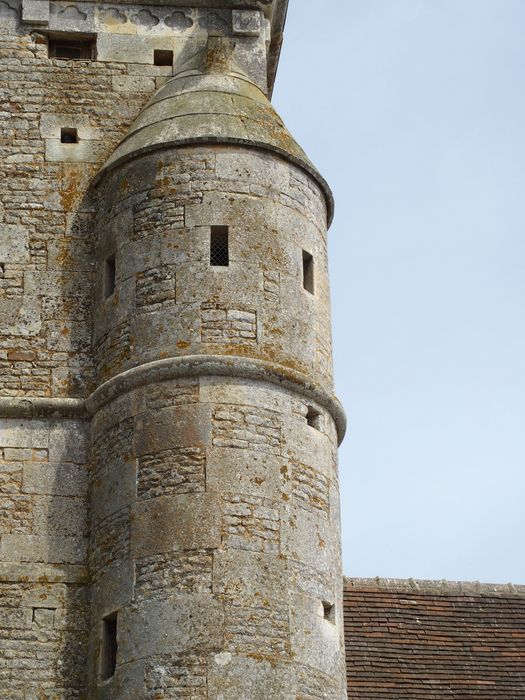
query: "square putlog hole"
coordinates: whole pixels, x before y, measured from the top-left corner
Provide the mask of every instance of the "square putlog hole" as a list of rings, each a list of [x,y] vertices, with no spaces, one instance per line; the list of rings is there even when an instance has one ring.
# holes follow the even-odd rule
[[[68,144],[74,144],[78,143],[78,133],[76,128],[61,128],[60,137],[61,143]]]
[[[307,410],[306,419],[308,425],[313,428],[319,431],[321,429],[320,420],[320,414],[317,410],[310,406],[309,406]]]
[[[154,50],[154,66],[173,66],[173,50]]]

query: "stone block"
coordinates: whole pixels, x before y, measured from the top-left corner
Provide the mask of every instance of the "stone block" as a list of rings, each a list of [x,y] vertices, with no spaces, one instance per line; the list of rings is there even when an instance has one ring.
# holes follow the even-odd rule
[[[136,423],[136,428],[133,438],[134,451],[136,455],[153,454],[168,449],[179,447],[188,447],[208,445],[211,443],[211,410],[209,406],[201,405],[192,405],[187,407],[183,406],[163,409],[154,414],[144,414],[138,417]]]
[[[209,697],[224,700],[238,700],[242,698],[253,700],[268,700],[273,697],[282,700],[295,700],[298,696],[294,670],[289,664],[280,663],[276,660],[261,660],[224,651],[210,656],[209,663],[208,690]]]
[[[0,299],[0,328],[9,328],[11,335],[16,336],[29,337],[37,335],[40,331],[42,326],[41,319],[41,307],[40,300],[34,296],[26,294],[22,297],[4,298]]]
[[[329,523],[321,517],[302,508],[288,505],[282,516],[281,547],[282,553],[291,559],[302,563],[321,573],[329,573],[337,565],[338,554],[334,547],[332,530]]]
[[[131,548],[133,557],[141,557],[157,553],[179,550],[209,549],[219,547],[221,542],[221,510],[219,498],[212,494],[186,494],[175,496],[165,496],[136,503],[132,513]]]
[[[233,34],[239,36],[249,36],[254,37],[259,36],[261,29],[261,12],[254,10],[233,10],[232,15],[232,22]]]
[[[48,421],[41,420],[0,419],[0,446],[14,448],[29,448],[44,449],[48,448],[50,425]]]
[[[49,0],[22,0],[22,22],[40,25],[46,25],[49,23],[50,11],[50,5]]]
[[[151,77],[136,75],[124,75],[120,76],[114,76],[112,79],[112,86],[115,91],[120,92],[134,92],[141,93],[145,95],[152,93],[155,89],[155,79]]]
[[[151,655],[173,654],[175,648],[178,654],[223,646],[224,614],[221,604],[210,594],[178,595],[170,601],[153,601],[126,608],[119,617],[119,634],[118,638],[120,659],[125,663]]]
[[[34,535],[6,534],[1,536],[0,547],[0,559],[4,561],[17,562],[40,562],[50,564],[83,564],[86,558],[87,541],[79,537],[46,536]]]
[[[47,138],[45,142],[45,161],[52,162],[79,163],[97,163],[102,162],[107,151],[107,146],[104,141],[88,140],[81,140],[77,143],[61,143],[60,139]]]
[[[110,515],[131,504],[135,500],[137,476],[136,460],[130,456],[130,460],[114,461],[108,468],[99,473],[100,475],[91,482],[91,510],[93,522],[99,522]]]
[[[39,608],[57,608],[64,607],[67,601],[68,593],[68,586],[64,584],[36,584],[24,590],[21,599],[21,603],[22,607]]]
[[[108,62],[136,63],[153,65],[153,56],[154,46],[151,37],[132,35],[124,35],[103,32],[98,35],[97,40],[97,56],[99,61]],[[164,48],[172,49],[171,45]]]
[[[64,5],[57,3],[51,3],[49,18],[49,29],[58,32],[72,32],[93,33],[95,30],[95,25],[94,16],[95,12],[94,3],[80,2]]]
[[[239,450],[225,448],[213,447],[208,453],[206,472],[206,485],[207,491],[225,492],[235,494],[244,494],[276,499],[280,499],[282,492],[281,469],[284,461],[279,457],[269,454],[263,454],[258,451],[249,449]]]
[[[308,465],[329,479],[332,475],[333,453],[333,445],[329,437],[314,428],[307,423],[305,410],[305,416],[294,414],[283,424],[283,435],[286,446],[286,455],[295,462]],[[306,398],[303,407],[306,409]]]
[[[72,462],[78,464],[84,464],[89,461],[89,426],[82,422],[78,421],[64,421],[55,423],[51,426],[49,438],[49,462]]]
[[[0,262],[12,264],[20,264],[29,262],[29,235],[28,230],[23,227],[18,225],[0,224]]]
[[[85,499],[81,498],[57,496],[41,496],[34,499],[33,516],[33,527],[35,532],[42,536],[74,538],[82,538],[87,536],[87,503]]]
[[[46,113],[41,115],[40,120],[40,133],[42,138],[59,140],[61,135],[61,128],[73,128],[77,129],[78,137],[80,141],[87,140],[101,140],[100,130],[91,126],[89,116],[85,114],[57,113]]]
[[[213,567],[213,589],[215,593],[230,596],[234,599],[245,599],[252,598],[255,603],[260,605],[271,604],[276,601],[288,603],[289,589],[289,573],[285,559],[257,552],[242,550],[218,550],[214,552]]]
[[[298,658],[305,664],[331,678],[339,680],[341,676],[341,665],[342,644],[341,631],[338,625],[324,619],[322,601],[297,593],[294,597],[294,603],[291,609],[291,638],[292,654]]]
[[[91,610],[91,616],[92,624],[96,624],[105,616],[130,604],[133,598],[134,586],[134,567],[132,562],[122,562],[116,561],[107,566],[101,577],[97,580],[96,585],[92,587]]]
[[[45,463],[29,462],[23,466],[23,492],[28,493],[47,495],[78,496],[86,497],[89,473],[86,467],[68,463]]]

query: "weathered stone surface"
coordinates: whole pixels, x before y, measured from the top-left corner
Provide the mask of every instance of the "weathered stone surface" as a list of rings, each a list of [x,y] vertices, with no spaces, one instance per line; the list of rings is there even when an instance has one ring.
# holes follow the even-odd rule
[[[214,495],[204,495],[196,494],[188,497],[184,496],[162,497],[145,501],[137,504],[134,510],[131,536],[132,544],[132,552],[135,557],[177,550],[190,550],[206,548],[217,548],[220,544],[220,508],[218,500]],[[159,531],[159,523],[163,525]]]
[[[333,396],[326,227],[333,207],[329,189],[268,102],[284,21],[285,0],[247,0],[98,4],[88,1],[9,0],[0,4],[0,54],[5,74],[0,155],[0,531],[0,698],[126,699],[342,698],[342,621],[339,609],[340,551],[336,447],[344,432],[344,414]],[[211,229],[227,234],[227,253],[217,265]],[[305,280],[304,253],[312,256],[313,280]],[[115,669],[106,662],[116,641]],[[330,620],[324,618],[327,603],[336,605]]]

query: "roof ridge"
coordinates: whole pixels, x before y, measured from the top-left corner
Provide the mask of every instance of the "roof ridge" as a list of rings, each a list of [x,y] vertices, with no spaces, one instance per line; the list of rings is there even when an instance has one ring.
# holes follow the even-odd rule
[[[345,590],[368,590],[372,589],[392,592],[433,593],[453,595],[471,595],[514,596],[525,597],[525,585],[516,585],[511,583],[501,584],[482,583],[478,581],[463,581],[437,580],[384,578],[380,577],[370,578],[360,578],[344,577],[344,584]]]

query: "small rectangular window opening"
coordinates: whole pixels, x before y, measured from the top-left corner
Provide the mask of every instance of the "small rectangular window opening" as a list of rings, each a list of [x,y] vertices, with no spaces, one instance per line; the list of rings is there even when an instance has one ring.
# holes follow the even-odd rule
[[[100,675],[102,680],[106,680],[114,676],[116,667],[117,653],[117,613],[115,612],[102,619],[102,634],[100,650]]]
[[[304,250],[302,251],[303,273],[303,288],[312,294],[314,293],[314,269],[313,258],[311,254]]]
[[[320,430],[320,413],[312,407],[308,407],[306,416],[307,424],[317,430]]]
[[[225,267],[229,265],[228,227],[224,226],[211,226],[210,249],[210,265],[214,266]]]
[[[0,278],[3,278],[5,275],[5,263],[1,262],[0,263]]]
[[[333,624],[335,624],[335,605],[332,604],[325,601],[322,602],[323,607],[324,619]]]
[[[104,295],[106,299],[112,296],[115,290],[116,276],[116,272],[115,253],[107,258],[104,263]]]
[[[154,50],[154,66],[173,66],[173,50]]]
[[[55,58],[73,60],[92,60],[95,56],[95,39],[76,40],[64,38],[50,38],[48,44],[48,58]]]
[[[76,128],[61,128],[60,137],[61,143],[73,144],[78,143],[78,133]]]

